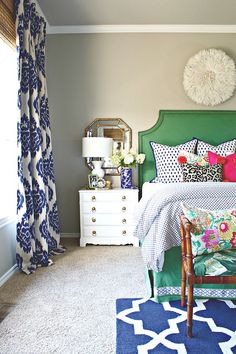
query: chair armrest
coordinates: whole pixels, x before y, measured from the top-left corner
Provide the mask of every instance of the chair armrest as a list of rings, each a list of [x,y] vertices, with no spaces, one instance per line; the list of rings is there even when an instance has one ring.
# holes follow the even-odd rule
[[[180,220],[183,227],[184,227],[185,231],[188,231],[186,230],[190,231],[193,226],[191,222],[186,218],[184,214],[181,214],[180,216]]]

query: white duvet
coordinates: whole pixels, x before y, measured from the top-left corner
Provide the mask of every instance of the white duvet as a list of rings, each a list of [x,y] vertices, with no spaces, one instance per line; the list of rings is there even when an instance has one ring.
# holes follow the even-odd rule
[[[142,242],[142,250],[144,262],[146,267],[155,271],[161,271],[164,263],[164,252],[172,247],[181,245],[180,228],[180,223],[179,219],[181,211],[180,202],[184,201],[189,205],[211,210],[224,209],[228,209],[236,207],[236,183],[212,182],[203,182],[185,183],[158,184],[154,187],[150,187],[152,191],[148,195],[144,191],[144,196],[139,203],[136,218],[135,236]]]

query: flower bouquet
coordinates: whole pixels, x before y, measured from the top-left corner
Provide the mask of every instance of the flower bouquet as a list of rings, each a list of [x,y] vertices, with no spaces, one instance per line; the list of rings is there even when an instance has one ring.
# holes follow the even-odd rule
[[[123,150],[114,152],[111,158],[113,165],[117,167],[121,167],[120,171],[121,177],[121,187],[124,188],[132,188],[132,168],[136,167],[138,163],[139,164],[143,164],[143,163],[145,159],[145,154],[139,153],[141,154],[137,154],[133,149],[131,149],[128,151]]]

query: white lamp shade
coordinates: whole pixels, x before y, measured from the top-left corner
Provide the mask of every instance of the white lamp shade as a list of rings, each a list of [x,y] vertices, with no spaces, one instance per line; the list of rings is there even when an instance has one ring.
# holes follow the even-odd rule
[[[104,157],[108,157],[112,155],[113,140],[112,138],[100,137],[84,137],[82,140],[82,156],[85,157],[100,157],[100,158]]]

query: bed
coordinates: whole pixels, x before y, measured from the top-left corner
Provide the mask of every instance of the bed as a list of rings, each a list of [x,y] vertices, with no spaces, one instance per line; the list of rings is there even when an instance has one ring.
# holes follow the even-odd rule
[[[236,139],[236,111],[196,111],[162,110],[159,115],[157,122],[152,128],[145,131],[139,132],[139,152],[145,153],[146,157],[144,164],[139,167],[139,186],[142,193],[137,214],[136,236],[140,239],[144,259],[146,282],[152,296],[158,302],[180,299],[181,260],[180,235],[176,237],[176,231],[179,226],[179,216],[181,212],[180,203],[182,199],[195,203],[202,208],[219,209],[219,199],[221,208],[231,208],[236,207],[236,183],[232,182],[224,183],[220,182],[174,183],[149,183],[156,178],[156,166],[153,152],[150,146],[151,141],[170,146],[175,146],[191,140],[195,137],[214,146]],[[195,298],[225,298],[236,299],[236,290],[235,285],[199,285],[195,290]],[[174,201],[169,202],[174,194]],[[214,194],[215,198],[210,197]]]

